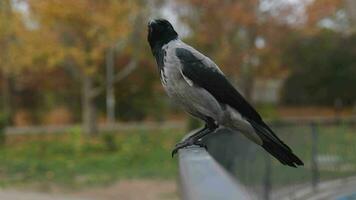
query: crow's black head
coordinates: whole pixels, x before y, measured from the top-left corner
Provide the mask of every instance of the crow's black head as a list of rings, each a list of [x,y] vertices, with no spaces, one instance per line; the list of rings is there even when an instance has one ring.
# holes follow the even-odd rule
[[[148,24],[148,36],[147,38],[149,43],[152,50],[155,48],[159,48],[170,41],[178,38],[178,35],[171,24],[167,20],[163,19],[157,19],[155,20],[151,20]]]

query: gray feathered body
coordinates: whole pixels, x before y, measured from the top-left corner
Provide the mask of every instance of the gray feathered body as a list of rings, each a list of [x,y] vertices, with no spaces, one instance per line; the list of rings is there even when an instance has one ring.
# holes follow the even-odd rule
[[[180,60],[176,55],[176,49],[179,48],[188,50],[205,65],[218,73],[223,74],[216,64],[208,58],[190,46],[178,39],[176,39],[163,46],[162,49],[165,53],[163,59],[163,66],[160,70],[161,81],[164,88],[170,98],[181,106],[189,113],[194,116],[203,120],[207,117],[214,119],[219,124],[226,127],[240,132],[256,143],[260,145],[262,144],[262,140],[258,137],[250,123],[243,118],[238,111],[228,105],[220,104],[217,99],[206,90],[194,84],[195,83],[182,73],[183,66]]]

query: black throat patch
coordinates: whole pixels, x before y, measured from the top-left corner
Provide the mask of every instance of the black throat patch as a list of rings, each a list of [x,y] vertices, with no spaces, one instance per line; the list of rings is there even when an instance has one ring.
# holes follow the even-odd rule
[[[159,70],[163,70],[164,66],[164,59],[167,53],[166,50],[161,47],[160,48],[154,49],[153,48],[153,53],[155,57],[157,65]]]

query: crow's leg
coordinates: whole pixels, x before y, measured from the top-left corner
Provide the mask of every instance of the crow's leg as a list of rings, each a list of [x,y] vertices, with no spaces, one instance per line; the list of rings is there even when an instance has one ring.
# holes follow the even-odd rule
[[[205,126],[203,128],[199,130],[195,133],[184,139],[182,142],[189,140],[199,140],[201,139],[208,134],[215,131],[218,127],[218,126],[215,121],[211,118],[210,117],[206,117],[204,121],[205,121]]]
[[[218,127],[218,126],[212,118],[207,118],[206,123],[204,127],[181,142],[180,142],[175,145],[175,147],[172,152],[172,157],[177,153],[179,149],[194,145],[196,145],[202,147],[207,148],[206,145],[201,142],[201,139],[205,136],[215,131]]]

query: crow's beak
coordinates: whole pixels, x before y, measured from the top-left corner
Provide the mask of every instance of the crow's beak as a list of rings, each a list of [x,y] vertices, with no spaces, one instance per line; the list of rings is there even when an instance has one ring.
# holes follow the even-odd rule
[[[148,33],[151,34],[152,34],[153,28],[153,24],[157,23],[154,21],[156,20],[150,20],[148,23]]]
[[[149,27],[155,23],[156,23],[155,20],[154,21],[153,19],[149,21],[148,24]]]

